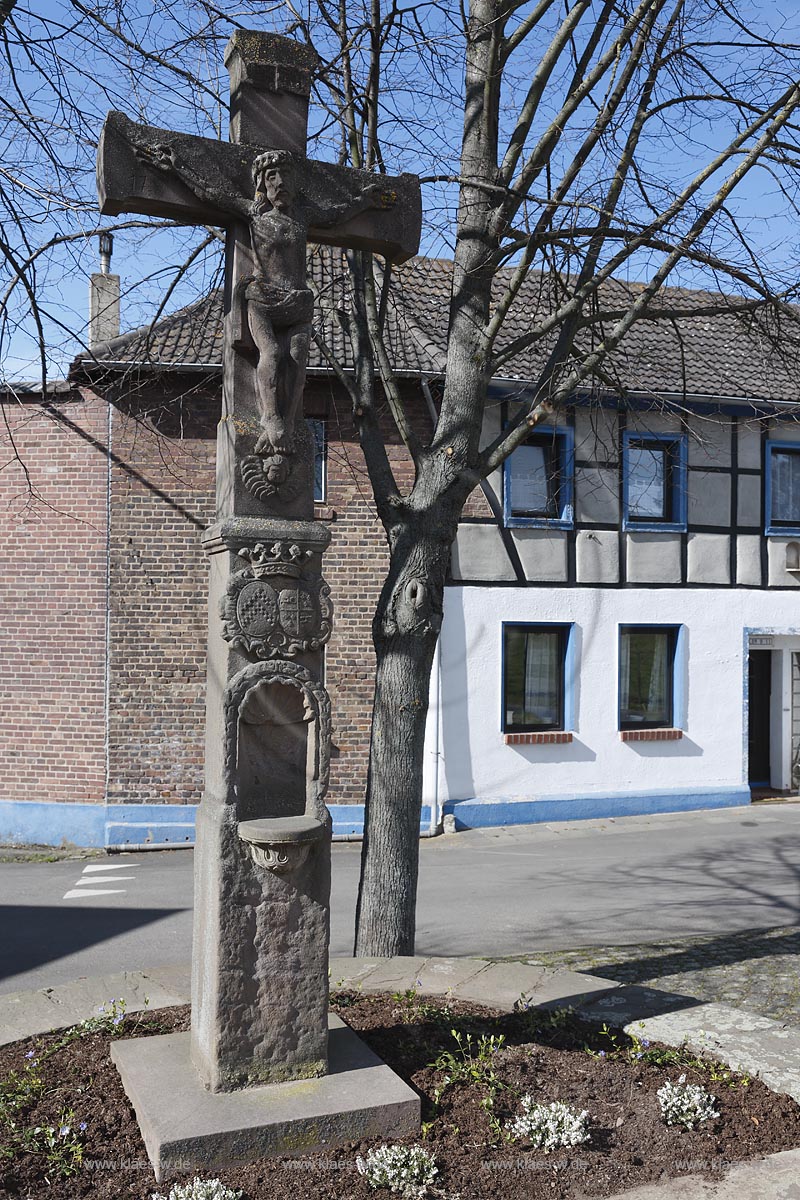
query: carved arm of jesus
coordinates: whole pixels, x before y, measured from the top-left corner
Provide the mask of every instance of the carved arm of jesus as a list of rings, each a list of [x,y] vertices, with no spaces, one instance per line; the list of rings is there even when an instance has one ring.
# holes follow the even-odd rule
[[[224,190],[192,168],[189,164],[180,161],[175,147],[168,144],[151,145],[141,144],[136,147],[135,152],[140,161],[161,172],[173,174],[193,192],[198,198],[220,210],[241,216],[246,219],[250,216],[251,199],[233,191]]]
[[[363,212],[370,210],[389,210],[397,203],[397,193],[379,181],[365,186],[353,200],[329,206],[324,209],[315,205],[313,212],[313,224],[319,228],[329,228],[347,221]]]

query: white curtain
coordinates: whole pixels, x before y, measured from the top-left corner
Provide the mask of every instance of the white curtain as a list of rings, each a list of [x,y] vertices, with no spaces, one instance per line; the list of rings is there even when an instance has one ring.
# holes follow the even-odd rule
[[[560,664],[558,651],[559,635],[554,631],[534,631],[527,634],[525,647],[524,698],[524,708],[530,721],[545,723],[555,723],[558,719],[559,678]]]

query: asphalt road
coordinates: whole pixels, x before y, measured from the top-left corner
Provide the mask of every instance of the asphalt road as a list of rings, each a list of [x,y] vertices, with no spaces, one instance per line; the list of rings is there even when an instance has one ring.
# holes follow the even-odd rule
[[[722,933],[800,924],[800,802],[726,810],[474,831],[421,842],[417,948],[418,954],[507,956],[596,945],[639,943],[705,933]],[[187,850],[46,863],[0,862],[0,993],[53,985],[79,977],[188,961],[191,942],[192,852]],[[344,843],[333,847],[332,954],[351,954],[360,844]]]

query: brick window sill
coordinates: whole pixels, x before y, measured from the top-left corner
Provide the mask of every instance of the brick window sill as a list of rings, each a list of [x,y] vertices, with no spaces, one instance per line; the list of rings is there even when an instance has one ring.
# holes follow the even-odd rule
[[[567,744],[573,741],[573,732],[555,731],[537,733],[533,732],[517,733],[504,733],[504,744],[509,745],[538,745]]]
[[[674,741],[683,738],[683,731],[675,728],[654,728],[652,729],[624,730],[619,732],[619,739],[624,742],[639,742]]]
[[[314,519],[321,521],[335,521],[337,516],[336,510],[332,507],[315,501],[314,508]]]

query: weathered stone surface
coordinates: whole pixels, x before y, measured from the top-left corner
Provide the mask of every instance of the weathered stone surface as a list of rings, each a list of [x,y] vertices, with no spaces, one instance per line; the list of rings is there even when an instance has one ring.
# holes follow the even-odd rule
[[[217,524],[203,539],[210,557],[206,788],[197,816],[191,1034],[191,1074],[188,1048],[180,1051],[183,1116],[202,1131],[202,1103],[194,1110],[186,1099],[206,1087],[211,1093],[321,1076],[328,1068],[327,1020],[331,821],[325,805],[330,757],[330,703],[323,686],[321,650],[331,631],[331,609],[320,565],[329,534],[306,519],[313,516],[313,444],[301,414],[314,299],[306,278],[306,241],[374,250],[389,260],[402,261],[418,250],[421,221],[420,185],[414,176],[389,177],[305,159],[308,101],[316,55],[310,47],[273,35],[238,29],[225,54],[231,77],[231,144],[134,123],[118,112],[108,115],[98,151],[98,189],[103,213],[135,212],[228,226],[222,414],[217,452]],[[178,1082],[165,1073],[158,1051],[130,1051],[129,1072],[146,1056],[159,1079],[161,1094],[144,1078],[143,1129],[163,1101],[173,1105]],[[212,1123],[200,1141],[236,1158],[236,1139],[215,1137]],[[353,1137],[371,1128],[355,1122]]]
[[[231,207],[225,204],[222,188],[233,200],[253,195],[252,167],[259,154],[275,147],[264,138],[257,145],[218,141],[133,122],[121,112],[111,112],[105,122],[98,150],[98,189],[101,213],[108,215],[136,212],[146,215],[162,216],[188,223],[232,223]],[[311,242],[368,249],[400,263],[418,251],[421,226],[421,198],[416,175],[379,176],[382,188],[397,194],[392,209],[375,209],[355,216],[333,227],[309,223],[308,235]],[[365,187],[376,182],[375,174],[303,158],[301,188],[304,195],[323,212],[333,205],[346,205]],[[216,201],[199,198],[188,186],[149,165],[141,155],[144,149],[168,146],[200,175],[219,181],[221,193]]]
[[[281,1083],[222,1094],[205,1091],[190,1063],[187,1033],[113,1042],[112,1055],[134,1109],[158,1182],[184,1171],[208,1171],[273,1155],[310,1151],[365,1137],[398,1138],[415,1131],[419,1124],[420,1098],[335,1016],[330,1017],[330,1073],[323,1078]]]

